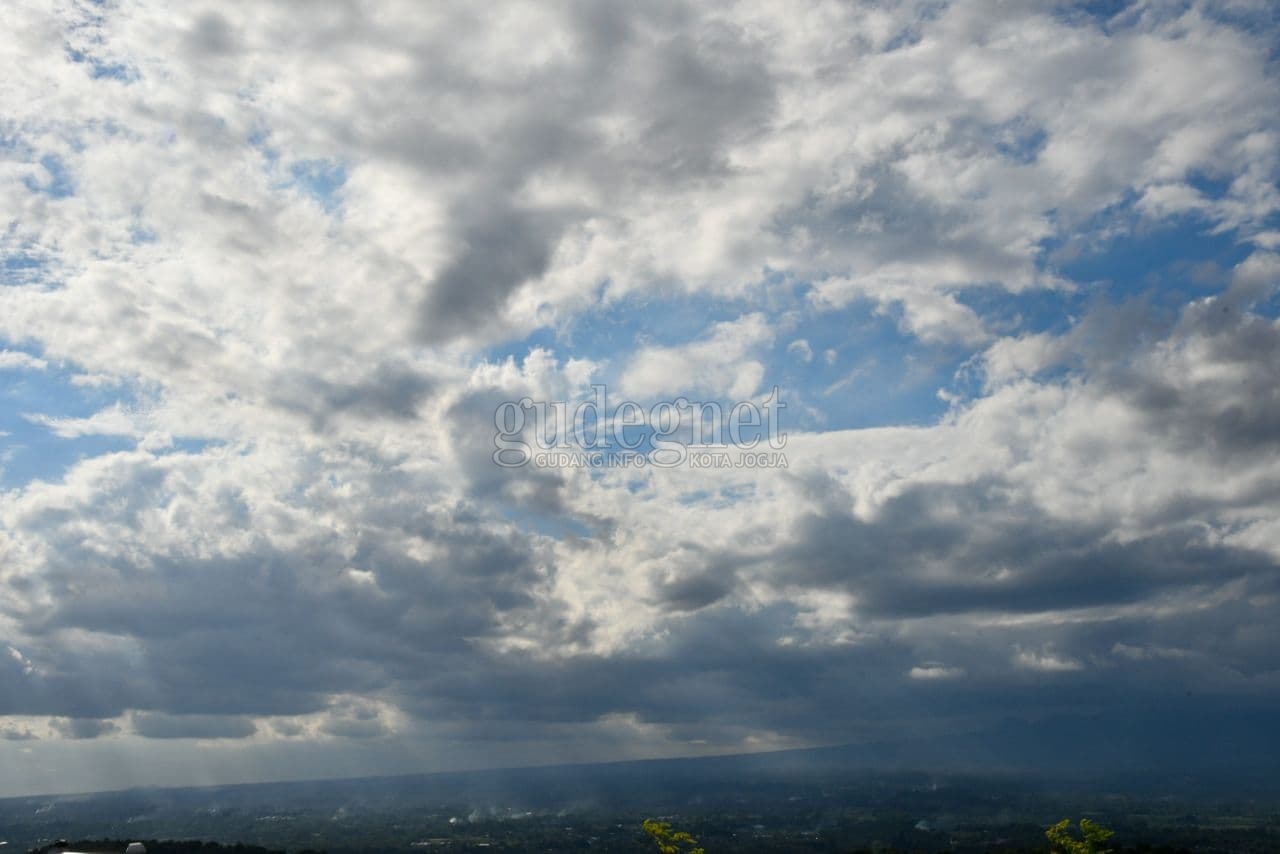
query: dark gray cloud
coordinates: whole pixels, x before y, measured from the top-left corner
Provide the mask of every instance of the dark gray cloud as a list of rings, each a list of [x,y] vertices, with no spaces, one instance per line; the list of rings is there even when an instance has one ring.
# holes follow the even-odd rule
[[[460,226],[458,257],[436,277],[422,311],[423,334],[429,340],[447,340],[483,326],[497,314],[512,291],[521,284],[539,278],[547,269],[555,241],[562,231],[555,211],[485,210],[477,221]],[[465,224],[469,218],[464,214],[454,218]]]
[[[796,544],[769,558],[783,569],[781,579],[808,586],[845,589],[857,596],[862,613],[875,618],[915,618],[933,615],[976,613],[1012,614],[1135,603],[1167,593],[1214,589],[1246,579],[1262,593],[1280,583],[1280,567],[1267,555],[1203,542],[1202,528],[1192,523],[1131,542],[1116,542],[1110,527],[1061,524],[1035,507],[1006,483],[994,482],[960,486],[916,487],[889,501],[873,521],[862,521],[848,514],[802,518],[794,532]]]
[[[438,385],[435,379],[405,365],[382,364],[357,379],[341,382],[302,372],[277,380],[272,395],[274,404],[308,418],[312,428],[318,432],[326,431],[333,419],[348,416],[366,420],[385,418],[402,420],[413,419]]]
[[[677,611],[693,611],[709,606],[729,595],[734,590],[735,580],[731,573],[708,571],[680,577],[663,584],[658,595],[660,603]]]
[[[115,733],[120,731],[120,727],[111,721],[88,718],[54,718],[50,720],[50,725],[60,737],[75,740],[92,739]]]
[[[256,727],[251,720],[234,716],[190,715],[173,715],[149,712],[139,712],[132,716],[133,731],[144,738],[165,739],[233,739],[249,737],[255,733]]]

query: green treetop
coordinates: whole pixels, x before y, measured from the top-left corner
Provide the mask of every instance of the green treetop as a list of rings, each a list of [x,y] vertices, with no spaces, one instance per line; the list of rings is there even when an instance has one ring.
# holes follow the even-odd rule
[[[670,823],[647,819],[643,823],[643,828],[653,840],[662,854],[705,854],[704,850],[693,836],[687,832],[674,831]]]
[[[1069,819],[1064,819],[1047,830],[1046,835],[1051,844],[1054,854],[1109,854],[1113,849],[1105,847],[1106,842],[1115,834],[1112,830],[1105,828],[1086,818],[1079,822],[1081,839],[1076,839],[1071,830],[1071,823]]]

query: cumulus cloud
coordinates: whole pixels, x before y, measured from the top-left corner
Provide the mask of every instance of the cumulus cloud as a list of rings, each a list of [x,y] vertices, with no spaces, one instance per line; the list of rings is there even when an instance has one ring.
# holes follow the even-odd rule
[[[1272,21],[1220,14],[1216,4],[1136,5],[1105,19],[1064,4],[678,3],[626,8],[577,3],[418,4],[384,2],[297,11],[292,3],[10,5],[0,88],[0,275],[0,452],[0,711],[3,737],[123,745],[145,765],[149,751],[301,745],[342,762],[352,740],[414,758],[450,750],[509,761],[671,754],[928,735],[956,716],[981,724],[1060,713],[1063,679],[1115,712],[1135,696],[1172,704],[1187,694],[1275,709],[1280,578],[1276,181],[1280,174]],[[493,463],[495,414],[505,402],[585,400],[596,382],[627,398],[751,400],[777,384],[793,400],[784,468],[743,467],[740,448],[714,468],[503,468]]]
[[[630,398],[647,400],[669,393],[691,392],[736,400],[749,398],[755,393],[764,374],[764,364],[751,357],[758,347],[773,340],[773,332],[763,314],[755,313],[734,320],[716,324],[697,340],[683,346],[645,346],[638,350],[620,379],[621,392]]]

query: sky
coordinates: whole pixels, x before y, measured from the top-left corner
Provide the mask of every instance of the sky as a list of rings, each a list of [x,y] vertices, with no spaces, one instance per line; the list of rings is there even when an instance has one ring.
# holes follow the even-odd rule
[[[754,0],[724,2],[193,2],[8,0],[0,43],[0,657],[0,794],[387,773],[916,740],[1046,721],[1195,720],[1280,713],[1280,15],[1268,0],[1125,3]],[[520,401],[581,405],[596,385],[650,417],[663,402],[782,403],[775,455],[749,468],[732,442],[707,465],[496,464],[497,412]]]

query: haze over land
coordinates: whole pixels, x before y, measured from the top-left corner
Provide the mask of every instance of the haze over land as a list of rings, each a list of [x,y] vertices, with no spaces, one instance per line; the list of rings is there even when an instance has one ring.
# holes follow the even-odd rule
[[[45,854],[59,836],[81,851],[123,851],[128,840],[232,840],[280,851],[384,852],[441,847],[457,851],[653,851],[640,817],[657,814],[693,832],[709,851],[903,851],[960,854],[1044,851],[1045,827],[1064,815],[1088,815],[1116,831],[1115,850],[1122,852],[1269,852],[1275,849],[1278,787],[1270,768],[1259,774],[1240,768],[1212,775],[1102,773],[1081,776],[1071,763],[1055,763],[1051,773],[1022,774],[897,772],[871,768],[884,762],[876,750],[858,747],[699,758],[337,780],[176,789],[145,788],[113,793],[0,799],[0,826],[14,848]],[[192,854],[189,843],[146,844],[154,854]]]
[[[0,41],[0,795],[709,754],[834,744],[895,745],[912,765],[1043,767],[1046,745],[1061,744],[1082,768],[1206,768],[1280,757],[1280,166],[1280,20],[1269,1],[1102,3],[549,3],[13,2]],[[711,467],[497,465],[495,415],[505,403],[591,400],[594,384],[648,412],[663,401],[782,402],[785,465]]]

